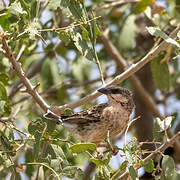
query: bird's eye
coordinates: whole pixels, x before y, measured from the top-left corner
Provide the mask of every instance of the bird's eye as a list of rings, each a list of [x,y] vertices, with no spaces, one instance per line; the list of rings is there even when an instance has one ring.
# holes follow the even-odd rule
[[[112,89],[112,94],[118,94],[119,92],[119,90],[117,89]]]
[[[117,94],[118,93],[118,89],[113,89],[111,90],[112,94]]]

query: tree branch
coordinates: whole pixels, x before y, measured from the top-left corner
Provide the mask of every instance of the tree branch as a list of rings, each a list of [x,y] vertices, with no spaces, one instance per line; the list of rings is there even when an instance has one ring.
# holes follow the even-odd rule
[[[148,156],[144,159],[142,160],[142,164],[146,164],[144,163],[148,162],[149,158],[150,159],[156,158],[155,157],[158,153],[163,151],[167,148],[173,145],[180,137],[180,131],[176,134],[169,140],[154,151]],[[127,178],[129,174],[129,172],[127,169],[126,172],[122,174],[118,180],[123,180]],[[140,168],[142,166],[140,166],[136,168],[136,170]]]
[[[111,3],[107,3],[100,7],[94,9],[93,11],[96,12],[106,9],[112,8],[112,7],[125,4],[135,2],[141,1],[139,0],[118,0],[120,1],[115,1]]]
[[[97,82],[101,81],[101,78],[96,78],[98,79],[88,80],[81,83],[75,83],[77,84],[72,83],[66,84],[65,82],[61,82],[52,86],[48,89],[46,89],[45,91],[38,93],[43,97],[49,96],[47,95],[50,94],[58,90],[58,88],[62,87],[62,86],[67,89],[75,88],[85,86],[96,83]],[[29,99],[30,98],[32,97],[30,95],[26,95],[28,96],[25,96],[15,102],[14,102],[11,104],[12,106],[22,102]],[[117,73],[112,74],[114,75],[109,76],[105,75],[104,78],[106,79],[111,77],[115,75]]]
[[[26,73],[26,77],[29,79],[30,79],[36,75],[37,73],[41,71],[41,68],[43,63],[46,59],[48,56],[48,52],[50,51],[47,51],[45,55],[34,64],[31,65],[28,69]],[[9,94],[9,99],[12,99],[14,96],[23,85],[20,83],[22,83],[21,80],[17,80],[13,85]],[[62,45],[63,43],[62,41],[58,41],[55,45],[53,49],[54,52],[57,47]]]
[[[2,33],[1,32],[0,36],[2,39],[2,43],[3,47],[6,52],[6,54],[12,64],[14,69],[18,75],[22,82],[26,88],[26,90],[34,99],[44,111],[48,111],[46,110],[49,109],[50,106],[45,102],[36,90],[32,85],[28,78],[26,76],[23,70],[22,71],[21,63],[17,62],[8,45],[6,41],[6,35]]]
[[[98,90],[95,91],[91,94],[79,100],[79,101],[68,104],[66,104],[62,106],[55,106],[49,107],[49,106],[42,98],[33,87],[23,71],[20,64],[15,59],[6,41],[6,36],[3,34],[1,34],[2,41],[3,47],[6,52],[9,59],[12,63],[15,70],[23,83],[27,89],[27,92],[32,95],[35,101],[39,104],[41,108],[45,111],[50,108],[54,113],[59,114],[63,113],[64,109],[68,108],[72,108],[72,109],[82,105],[96,98],[102,94],[97,91]],[[120,83],[124,80],[131,76],[140,69],[151,60],[156,56],[165,48],[168,43],[164,41],[160,43],[160,45],[153,49],[143,58],[138,62],[137,63],[132,65],[125,71],[116,77],[105,85],[103,87],[111,86],[112,85],[116,85]],[[170,35],[171,38],[175,38],[177,34],[180,29],[180,25],[177,26],[177,27]]]
[[[141,60],[135,64],[131,65],[128,69],[119,75],[115,77],[112,81],[108,82],[105,86],[102,87],[112,86],[110,85],[116,85],[120,83],[124,80],[130,77],[131,76],[149,62],[155,57],[166,47],[168,43],[166,41],[162,41],[158,46],[153,49],[144,57]],[[52,106],[51,109],[54,113],[59,114],[63,113],[64,109],[69,108],[73,109],[74,108],[81,106],[81,105],[86,103],[96,98],[101,95],[97,90],[91,94],[81,99],[76,102],[70,103],[71,104],[66,104],[62,106]],[[177,34],[180,29],[180,25],[179,24],[176,28],[170,35],[171,38],[175,38]]]
[[[130,78],[130,80],[137,93],[138,93],[142,100],[144,102],[154,115],[154,116],[161,117],[162,119],[160,112],[159,112],[153,99],[144,88],[141,83],[139,79],[134,75],[133,74]],[[112,57],[115,61],[118,67],[122,70],[126,70],[128,66],[125,59],[121,56],[116,48],[111,42],[108,37],[107,33],[105,32],[103,32],[101,38],[101,40],[106,50],[110,57]]]

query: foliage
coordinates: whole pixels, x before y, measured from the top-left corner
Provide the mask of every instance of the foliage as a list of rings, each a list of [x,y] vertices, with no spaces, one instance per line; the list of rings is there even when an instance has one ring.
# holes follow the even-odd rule
[[[175,27],[180,18],[179,1],[165,1],[160,4],[154,0],[141,0],[136,3],[124,3],[120,5],[111,6],[112,1],[106,0],[99,1],[71,0],[51,0],[47,1],[33,0],[1,0],[0,5],[0,34],[6,34],[6,39],[14,56],[20,63],[26,75],[34,86],[40,82],[37,90],[48,104],[59,105],[68,104],[89,94],[103,84],[106,77],[114,78],[115,74],[119,74],[119,68],[115,66],[106,49],[102,44],[101,34],[107,27],[109,31],[109,39],[126,59],[132,64],[144,57],[151,49],[155,49],[164,39],[172,48],[167,47],[164,52],[160,52],[150,63],[150,68],[155,85],[156,92],[160,92],[163,97],[168,97],[168,93],[172,95],[178,103],[180,95],[176,88],[179,87],[180,69],[178,57],[179,53],[179,32],[176,39],[170,38],[169,34]],[[172,179],[173,180],[180,179],[180,175],[176,167],[176,162],[171,156],[163,155],[156,162],[150,157],[145,163],[141,158],[147,151],[142,149],[137,139],[133,138],[122,148],[114,146],[108,136],[106,141],[107,147],[103,153],[98,152],[96,144],[92,143],[81,142],[73,137],[61,126],[43,117],[41,108],[27,94],[20,91],[22,86],[16,73],[13,69],[1,42],[0,47],[0,167],[0,179],[22,179],[26,176],[30,179],[42,179],[46,173],[47,179],[60,179],[64,176],[76,179],[84,179],[84,161],[87,160],[96,164],[96,170],[92,179],[115,179],[127,171],[133,180],[138,178],[137,168],[143,167],[146,172],[151,173],[154,178],[164,180]],[[178,126],[179,113],[176,109],[176,118],[170,115],[162,120],[157,117],[154,122],[154,145],[158,141],[161,145],[167,142],[167,132],[172,126],[175,130]],[[123,157],[124,161],[120,163],[118,170],[114,170],[111,162],[115,154],[118,159]],[[150,47],[148,41],[138,41],[138,36],[142,35],[149,36],[155,46]],[[138,24],[140,16],[145,21],[152,22],[144,28]],[[71,115],[73,110],[66,108],[63,115]],[[163,108],[171,108],[165,98]],[[128,79],[120,85],[130,87]],[[103,7],[105,3],[107,7],[97,11],[98,7]],[[97,101],[85,105],[87,107],[97,103]],[[162,167],[157,168],[156,164]]]

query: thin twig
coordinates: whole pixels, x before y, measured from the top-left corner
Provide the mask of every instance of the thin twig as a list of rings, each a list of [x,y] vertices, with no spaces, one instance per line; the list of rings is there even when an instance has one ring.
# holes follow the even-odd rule
[[[92,45],[92,46],[94,53],[95,57],[94,57],[99,70],[100,75],[103,86],[105,84],[102,70],[101,66],[97,53],[95,49],[95,43],[96,39],[95,34],[95,27],[94,27],[96,22],[95,21],[94,23],[95,19],[90,26],[89,26],[91,34],[92,40],[91,39]],[[93,13],[92,11],[93,20],[95,17]],[[88,18],[88,15],[87,16]]]
[[[23,44],[21,47],[19,52],[16,58],[16,61],[20,61],[21,58],[25,50],[26,46]]]
[[[149,159],[153,159],[159,152],[163,152],[164,150],[170,146],[172,146],[180,137],[180,132],[178,132],[178,133],[174,135],[171,139],[162,145],[154,151],[148,156],[144,159],[142,160],[142,164],[145,164]],[[127,178],[129,174],[129,172],[127,169],[126,172],[122,174],[118,180],[123,180]],[[142,166],[138,165],[140,166],[136,167],[136,170],[140,168]]]
[[[49,141],[44,141],[43,144],[41,154],[41,158],[43,159],[47,148],[50,143],[50,141],[48,142]],[[40,166],[39,164],[37,171],[36,178],[34,179],[38,180],[39,178],[39,174]]]
[[[53,31],[54,32],[62,30],[67,30],[72,28],[73,25],[75,27],[80,26],[86,24],[89,22],[94,21],[96,19],[98,19],[102,17],[100,16],[96,16],[98,17],[94,17],[94,18],[89,20],[85,22],[75,24],[64,27],[57,28],[43,29],[37,31],[42,32],[48,32]]]
[[[121,5],[129,3],[141,1],[139,0],[118,0],[120,1],[115,1],[111,3],[107,3],[100,7],[96,8],[92,11],[97,12],[98,12],[102,10],[111,8],[115,6]]]
[[[129,121],[129,122],[125,131],[124,145],[128,144],[127,143],[127,138],[126,138],[128,130],[129,130],[129,128],[132,124],[134,122],[140,118],[140,116],[137,116],[139,117],[132,119],[134,120]]]
[[[101,81],[101,78],[96,78],[98,79],[88,80],[81,83],[75,83],[77,84],[72,83],[66,84],[66,82],[61,82],[52,86],[48,89],[44,91],[39,93],[42,97],[44,97],[48,96],[48,94],[52,93],[58,90],[58,88],[60,88],[62,86],[67,89],[75,88],[85,86]],[[27,100],[32,97],[29,95],[27,95],[16,101],[11,104],[12,106]],[[105,79],[109,78],[115,75],[117,73],[115,73],[109,76],[104,76]]]
[[[3,6],[6,7],[6,4],[4,0],[2,0]]]
[[[56,171],[49,166],[44,163],[39,162],[36,162],[32,163],[26,163],[22,164],[24,163],[21,164],[22,166],[33,165],[43,166],[52,171],[55,175],[55,178],[56,176],[58,180],[61,180],[60,175],[59,176],[57,172],[56,174]]]

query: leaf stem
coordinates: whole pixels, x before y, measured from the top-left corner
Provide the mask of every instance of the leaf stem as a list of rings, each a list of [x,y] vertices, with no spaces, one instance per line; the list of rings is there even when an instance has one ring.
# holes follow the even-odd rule
[[[59,176],[56,172],[56,170],[55,172],[52,168],[45,164],[43,163],[36,162],[32,163],[25,163],[20,165],[38,165],[43,166],[47,168],[53,172],[56,176],[58,180],[61,180]]]
[[[84,4],[83,7],[86,14],[88,21],[88,23],[90,30],[91,37],[90,37],[92,45],[93,51],[94,51],[95,59],[95,63],[97,64],[101,79],[103,86],[105,83],[102,71],[101,65],[99,59],[97,55],[97,53],[95,49],[95,44],[96,40],[95,33],[95,29],[94,25],[95,26],[94,22],[96,18],[93,13],[92,11],[92,17],[93,21],[91,22],[89,21],[88,14],[85,7],[84,8]]]
[[[36,12],[36,18],[38,18],[39,11],[40,7],[40,0],[37,1]]]
[[[94,50],[96,64],[97,64],[100,75],[103,86],[105,83],[103,74],[100,62],[95,49],[94,43],[92,44],[93,48],[93,52]]]

